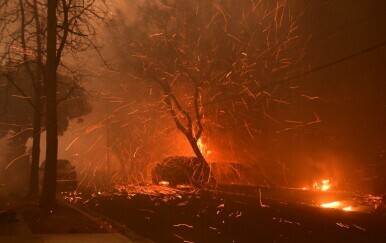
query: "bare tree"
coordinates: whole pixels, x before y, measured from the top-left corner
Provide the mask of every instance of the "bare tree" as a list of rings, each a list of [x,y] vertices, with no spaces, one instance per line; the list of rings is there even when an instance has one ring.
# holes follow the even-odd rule
[[[287,1],[240,1],[230,0],[224,1],[200,0],[164,1],[146,1],[138,10],[138,21],[127,27],[125,40],[129,38],[129,45],[122,44],[119,50],[125,50],[129,61],[132,67],[132,73],[135,79],[154,81],[163,93],[163,100],[177,127],[187,138],[195,154],[200,160],[206,161],[197,144],[203,132],[206,114],[205,103],[212,103],[228,97],[245,103],[244,99],[248,99],[253,103],[257,103],[259,99],[267,99],[261,88],[277,76],[285,75],[288,71],[302,56],[302,49],[296,49],[298,42],[296,19],[291,14]]]
[[[57,16],[56,14],[58,2],[57,0],[48,1],[47,12],[47,53],[46,68],[44,78],[44,84],[47,102],[46,104],[47,117],[46,119],[47,135],[46,160],[43,185],[43,189],[40,204],[44,207],[49,208],[56,205],[56,189],[57,167],[58,137],[57,136],[58,133],[57,128],[57,109],[56,105],[57,99],[57,66],[58,60],[56,43],[57,45]]]
[[[56,104],[58,100],[56,95],[57,91],[57,69],[66,50],[75,55],[81,51],[86,50],[91,47],[98,51],[97,45],[92,41],[96,34],[96,30],[92,20],[103,20],[107,12],[99,6],[97,0],[62,0],[60,1],[48,1],[47,10],[47,56],[44,83],[47,100],[46,110],[47,110],[46,122],[47,132],[47,139],[46,162],[43,185],[43,190],[40,202],[44,207],[53,207],[56,203],[56,174],[58,145],[57,138],[58,134],[57,125],[57,106]],[[57,46],[57,40],[59,40],[59,44]],[[103,2],[100,3],[104,6]]]
[[[45,185],[52,184],[56,181],[56,167],[57,139],[57,120],[56,106],[64,98],[69,97],[74,90],[75,86],[68,91],[69,93],[60,98],[56,97],[57,87],[57,69],[74,75],[74,64],[69,62],[62,62],[62,56],[66,55],[72,58],[73,63],[76,58],[77,53],[93,48],[99,53],[99,46],[95,43],[96,29],[96,21],[103,21],[107,13],[106,6],[103,1],[89,0],[67,0],[40,2],[33,0],[24,1],[18,0],[8,0],[0,5],[0,10],[4,11],[4,24],[0,26],[3,39],[1,44],[4,49],[1,56],[2,64],[9,66],[13,63],[17,65],[24,64],[34,85],[34,102],[28,100],[35,110],[34,130],[33,135],[34,140],[33,145],[30,191],[34,195],[37,191],[40,135],[42,104],[42,80],[44,75],[44,89],[46,96],[46,117],[47,139],[47,164],[46,172],[51,171],[45,180]],[[42,204],[52,205],[54,198],[55,184],[43,190]]]

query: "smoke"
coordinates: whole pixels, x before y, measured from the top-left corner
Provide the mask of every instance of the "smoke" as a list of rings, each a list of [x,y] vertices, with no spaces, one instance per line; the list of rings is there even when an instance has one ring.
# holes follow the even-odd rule
[[[120,22],[121,20],[123,25],[128,26],[133,24],[137,18],[137,8],[142,5],[145,1],[146,0],[115,0],[109,5],[111,8],[111,17],[122,16],[120,19]]]
[[[116,0],[109,2],[109,26],[99,26],[101,53],[104,59],[103,63],[98,54],[92,50],[79,54],[76,60],[84,71],[82,83],[93,105],[92,113],[83,118],[83,123],[71,122],[68,130],[60,139],[59,158],[69,159],[75,164],[82,182],[97,178],[101,172],[114,174],[120,171],[127,176],[145,176],[146,166],[170,155],[193,155],[191,149],[185,137],[176,129],[172,119],[164,111],[160,102],[161,94],[147,83],[134,79],[124,55],[126,28],[132,26],[139,17],[137,10],[146,0]],[[338,117],[329,128],[328,111],[333,110],[332,105],[317,103],[317,99],[305,103],[304,98],[296,99],[291,98],[287,91],[281,90],[279,102],[291,101],[295,106],[286,105],[281,109],[271,103],[264,115],[257,116],[258,109],[244,112],[251,117],[251,121],[240,119],[239,113],[234,112],[225,124],[221,117],[228,111],[224,108],[232,107],[231,102],[224,103],[223,107],[213,106],[213,112],[206,117],[210,121],[205,128],[206,144],[211,153],[208,160],[219,161],[238,161],[252,165],[254,169],[265,171],[268,177],[285,185],[289,182],[297,186],[311,183],[315,180],[331,178],[337,182],[345,181],[346,175],[342,172],[352,170],[353,160],[357,165],[363,163],[350,152],[358,153],[359,149],[345,148],[330,141],[329,134],[335,135],[338,129],[335,122],[343,119]],[[309,119],[305,112],[318,109],[324,111],[324,116],[319,114],[322,120],[321,127],[302,128],[277,134],[278,128],[285,129],[282,125],[277,123],[274,119],[291,116],[291,123]],[[310,86],[313,96],[323,96],[317,86]],[[326,85],[325,79],[336,79],[320,76],[322,83],[331,95],[330,87]],[[240,102],[234,109],[239,112],[245,104]],[[294,89],[304,91],[304,88],[293,84]],[[342,111],[341,116],[352,118]],[[341,79],[348,79],[347,75],[341,75]],[[318,78],[310,78],[309,84]],[[44,145],[41,158],[44,159]],[[252,138],[247,128],[251,130]],[[123,45],[117,44],[124,41]]]

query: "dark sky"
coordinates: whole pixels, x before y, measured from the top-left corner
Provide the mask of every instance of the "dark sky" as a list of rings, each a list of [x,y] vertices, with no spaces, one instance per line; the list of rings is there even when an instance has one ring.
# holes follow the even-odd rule
[[[297,23],[305,40],[310,35],[310,40],[306,46],[306,56],[293,72],[292,81],[280,88],[278,94],[291,103],[291,106],[279,106],[269,110],[271,116],[280,120],[313,121],[317,116],[322,122],[281,132],[279,126],[270,120],[261,122],[260,117],[250,121],[257,131],[255,138],[251,139],[243,126],[237,123],[237,127],[230,125],[216,134],[212,132],[210,126],[205,128],[209,135],[216,154],[224,160],[239,160],[246,163],[258,161],[273,179],[282,182],[283,175],[281,166],[283,162],[288,168],[287,175],[294,184],[325,177],[333,177],[338,180],[356,176],[350,173],[375,162],[380,153],[386,149],[386,104],[385,95],[386,31],[383,23],[386,23],[386,2],[382,0],[363,1],[359,0],[335,0],[313,1],[297,0],[290,3],[296,6],[308,6],[307,12]],[[151,147],[156,151],[155,146],[174,145],[173,140],[177,139],[177,132],[164,137],[165,141]],[[160,148],[162,156],[172,153],[183,153],[187,151],[170,146]],[[161,126],[165,119],[158,119],[156,123],[148,126]],[[288,87],[296,87],[297,96],[289,92]],[[228,140],[232,140],[236,151],[231,151]],[[161,156],[154,153],[154,158]],[[306,96],[319,98],[309,99]],[[258,135],[260,129],[262,134]],[[219,146],[219,142],[224,144]]]
[[[325,132],[341,146],[349,146],[350,150],[376,153],[386,148],[386,102],[385,98],[386,60],[386,29],[383,24],[386,20],[386,1],[349,1],[334,1],[329,5],[322,7],[311,16],[309,22],[311,27],[312,39],[308,51],[308,58],[311,70],[325,65],[332,64],[320,71],[316,71],[302,77],[300,82],[311,90],[313,95],[321,97],[320,102],[317,106]],[[340,59],[341,62],[333,64]]]
[[[320,99],[300,101],[293,112],[300,114],[314,110],[322,122],[309,127],[281,135],[274,149],[283,151],[283,156],[289,156],[298,161],[304,155],[313,162],[312,166],[307,166],[305,173],[310,174],[309,167],[321,174],[325,174],[336,170],[343,174],[342,167],[346,171],[355,170],[379,161],[379,155],[386,150],[386,58],[386,29],[384,25],[386,21],[386,2],[381,0],[361,1],[344,0],[340,1],[311,2],[310,7],[311,11],[299,25],[307,29],[312,37],[307,49],[307,55],[304,61],[305,65],[309,65],[309,69],[302,72],[307,75],[301,75],[293,80],[292,85],[298,85],[308,95]],[[383,159],[383,165],[378,168],[378,175],[383,176],[384,163]],[[302,167],[304,163],[291,161],[298,167]],[[318,166],[318,161],[323,164]]]

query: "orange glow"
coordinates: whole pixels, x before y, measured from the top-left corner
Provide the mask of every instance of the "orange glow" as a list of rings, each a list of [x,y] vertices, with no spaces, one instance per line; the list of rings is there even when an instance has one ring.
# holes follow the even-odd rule
[[[315,182],[313,185],[313,189],[317,190],[326,191],[330,190],[331,188],[330,180],[328,179],[324,179],[320,182],[322,183]]]
[[[200,150],[203,154],[204,156],[206,148],[204,147],[206,147],[203,143],[201,139],[201,138],[197,140],[197,145]]]
[[[321,207],[326,208],[339,209],[345,211],[354,211],[353,207],[348,205],[345,202],[335,201],[334,202],[326,203],[320,205]]]
[[[197,140],[197,145],[204,157],[206,157],[210,155],[211,153],[212,155],[212,151],[210,150],[208,150],[207,145],[206,145],[202,142],[201,138]]]
[[[340,206],[342,204],[338,201],[336,201],[332,202],[323,204],[321,204],[321,207],[326,208],[336,208]]]
[[[159,185],[162,186],[169,186],[170,183],[167,181],[159,181]]]

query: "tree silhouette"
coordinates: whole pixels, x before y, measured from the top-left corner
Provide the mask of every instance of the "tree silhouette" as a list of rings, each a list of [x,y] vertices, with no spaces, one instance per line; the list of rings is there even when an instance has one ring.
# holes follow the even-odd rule
[[[0,56],[2,65],[7,65],[11,63],[22,64],[26,67],[35,90],[35,104],[28,102],[34,105],[35,113],[35,120],[34,145],[38,145],[38,139],[40,139],[39,113],[41,112],[40,102],[44,90],[46,106],[47,150],[46,158],[47,162],[46,170],[48,179],[44,179],[46,185],[53,184],[49,189],[43,189],[43,201],[52,206],[55,197],[56,165],[57,143],[57,131],[56,122],[57,112],[55,107],[60,100],[56,97],[57,85],[56,73],[58,69],[63,73],[74,75],[76,68],[76,54],[91,48],[99,52],[99,46],[95,42],[96,30],[95,25],[97,21],[104,21],[107,12],[104,1],[88,0],[67,0],[38,2],[37,0],[24,1],[18,0],[5,0],[0,5],[0,11],[2,11],[4,21],[0,24],[1,44],[5,47]],[[32,171],[37,174],[39,148],[34,146]],[[33,181],[33,192],[36,188],[36,177],[32,175]],[[38,63],[32,71],[30,63]],[[68,62],[63,62],[62,58],[66,54]],[[73,87],[70,91],[76,89]]]
[[[125,54],[129,69],[132,75],[131,80],[140,80],[151,81],[162,93],[162,99],[176,126],[185,136],[189,142],[195,154],[200,160],[205,161],[202,152],[197,144],[203,133],[205,124],[214,111],[207,107],[207,103],[215,103],[229,97],[247,107],[246,113],[253,112],[248,107],[271,98],[267,92],[262,92],[261,87],[269,83],[277,77],[287,74],[292,66],[300,60],[303,54],[303,49],[299,48],[299,39],[297,31],[296,18],[291,15],[291,10],[286,1],[233,1],[164,0],[166,1],[147,1],[138,8],[138,19],[121,32],[126,36],[118,35],[118,39],[124,40],[119,45],[119,50]],[[225,110],[232,110],[228,103],[218,105]],[[248,131],[248,125],[245,121],[245,126]],[[242,113],[235,112],[235,116]]]

